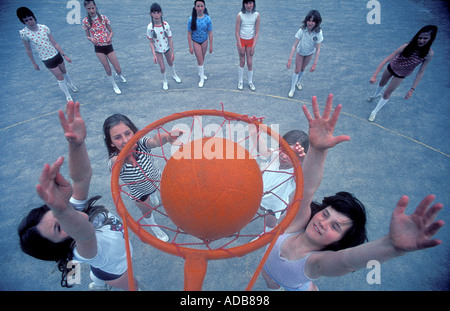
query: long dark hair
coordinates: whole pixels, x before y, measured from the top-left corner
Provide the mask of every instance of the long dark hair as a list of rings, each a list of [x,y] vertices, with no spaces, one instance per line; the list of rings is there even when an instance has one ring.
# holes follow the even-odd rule
[[[406,58],[410,57],[416,50],[419,51],[419,57],[424,58],[428,54],[431,47],[436,37],[437,33],[438,27],[434,25],[428,25],[423,27],[418,31],[405,48],[401,54],[403,56]],[[422,47],[418,47],[418,39],[421,33],[431,32],[431,37],[427,44]]]
[[[43,205],[33,209],[29,213],[21,222],[18,227],[18,233],[20,240],[20,247],[23,252],[33,257],[41,260],[57,262],[58,269],[62,272],[61,281],[61,287],[73,287],[67,281],[68,274],[74,267],[67,267],[69,262],[73,259],[73,250],[75,246],[75,242],[73,238],[69,237],[63,241],[57,243],[53,242],[42,236],[37,227],[41,221],[43,217],[50,209],[47,205]],[[91,223],[98,214],[104,213],[106,220],[107,218],[108,211],[103,205],[94,205],[97,200],[101,198],[101,196],[96,196],[89,199],[83,212],[89,215],[89,220]],[[101,225],[108,224],[106,222]]]
[[[120,114],[114,114],[105,120],[103,125],[104,141],[108,151],[108,154],[110,157],[115,154],[120,152],[117,148],[112,145],[112,141],[111,139],[110,132],[111,128],[121,123],[123,123],[127,126],[135,133],[139,130],[138,129],[134,124],[127,116]]]
[[[150,16],[152,12],[162,12],[161,6],[157,3],[153,3],[151,6],[150,11]],[[151,15],[152,29],[152,37],[153,39],[157,39],[157,35],[155,31],[154,30],[154,23],[153,18]],[[161,14],[161,21],[164,34],[167,38],[168,36],[164,26],[164,21]]]
[[[364,205],[352,194],[348,192],[339,192],[332,196],[323,198],[322,203],[315,202],[311,203],[311,218],[317,213],[330,206],[338,212],[346,216],[352,220],[352,226],[339,241],[337,241],[325,247],[323,250],[331,250],[335,251],[356,246],[364,243],[368,240],[365,226],[366,224],[366,211]]]
[[[197,17],[197,13],[195,8],[196,2],[203,2],[205,5],[205,1],[203,0],[195,0],[194,3],[194,7],[192,11],[191,26],[191,30],[193,31],[197,30],[197,23],[196,25]],[[206,5],[204,9],[204,14],[207,15],[208,15],[208,10],[207,12]]]
[[[88,5],[89,3],[93,3],[96,7],[96,11],[97,15],[100,20],[100,22],[103,22],[103,20],[100,13],[99,14],[98,8],[94,0],[85,0],[84,2],[84,6]],[[92,27],[92,22],[93,22],[91,17],[90,14],[87,14],[87,16],[90,27]]]
[[[322,22],[322,19],[320,14],[319,11],[315,10],[311,10],[306,16],[304,20],[302,22],[302,27],[303,29],[307,29],[307,22],[312,18],[313,20],[316,24],[312,30],[310,31],[314,31],[318,33],[320,32],[321,28],[320,26]]]

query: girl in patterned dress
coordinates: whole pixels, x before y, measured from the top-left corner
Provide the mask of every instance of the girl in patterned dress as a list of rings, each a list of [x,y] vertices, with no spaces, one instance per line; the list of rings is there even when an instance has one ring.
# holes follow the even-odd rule
[[[204,72],[204,61],[209,41],[209,53],[213,53],[213,41],[212,22],[205,5],[205,0],[196,0],[194,3],[194,7],[188,21],[188,38],[189,52],[197,57],[198,73],[200,80],[198,84],[199,87],[203,87],[204,82],[207,78]]]
[[[150,41],[150,46],[152,51],[154,64],[158,63],[160,67],[163,78],[163,89],[168,91],[168,84],[165,69],[163,55],[165,56],[168,64],[172,71],[172,77],[177,83],[181,83],[181,79],[177,75],[174,65],[174,53],[171,28],[169,24],[163,20],[161,6],[157,3],[153,3],[150,8],[151,22],[147,28],[147,37]]]
[[[71,101],[72,99],[68,89],[68,85],[74,93],[79,91],[72,82],[66,69],[63,56],[67,62],[72,63],[71,59],[64,53],[59,45],[54,38],[49,29],[46,25],[38,24],[36,19],[32,11],[24,6],[17,9],[17,16],[22,23],[27,26],[19,32],[26,50],[27,54],[36,70],[40,70],[34,59],[31,47],[35,49],[40,59],[49,70],[56,78],[59,86],[64,93],[67,101]]]
[[[409,99],[423,76],[426,68],[430,62],[434,54],[431,46],[435,40],[438,28],[434,25],[427,25],[417,32],[410,42],[401,46],[379,64],[375,72],[370,80],[370,84],[375,84],[379,73],[386,64],[389,63],[387,67],[384,71],[378,86],[374,94],[367,100],[370,102],[374,99],[381,96],[381,93],[390,80],[390,82],[384,91],[383,95],[376,107],[371,113],[368,120],[373,123],[378,112],[388,101],[390,97],[395,90],[401,83],[405,77],[411,75],[417,66],[421,65],[411,88],[406,94],[405,99]]]
[[[105,69],[108,78],[111,83],[116,94],[121,94],[121,91],[115,82],[109,62],[112,64],[121,82],[125,84],[126,80],[123,76],[121,68],[116,54],[112,45],[112,40],[114,33],[112,30],[109,19],[105,15],[101,15],[98,11],[96,4],[94,0],[85,0],[84,5],[87,11],[88,15],[83,19],[82,24],[83,30],[86,30],[87,40],[90,41],[94,46],[96,55]]]
[[[134,147],[134,152],[126,158],[120,173],[120,179],[128,185],[130,199],[134,201],[137,206],[141,211],[147,224],[151,225],[152,230],[159,239],[165,241],[169,240],[168,236],[159,228],[155,222],[151,206],[155,207],[160,204],[160,200],[158,190],[161,173],[159,169],[155,167],[151,149],[160,147],[168,142],[172,144],[183,133],[178,130],[174,130],[169,133],[156,134],[153,138],[143,136]],[[104,121],[103,128],[105,144],[107,148],[109,156],[109,168],[111,170],[120,152],[130,139],[134,136],[138,129],[129,118],[121,114],[114,114]]]

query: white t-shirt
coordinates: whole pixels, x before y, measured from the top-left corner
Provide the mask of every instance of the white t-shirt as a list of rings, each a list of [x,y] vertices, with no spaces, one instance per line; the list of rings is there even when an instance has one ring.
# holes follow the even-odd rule
[[[153,40],[153,42],[156,52],[160,53],[164,53],[168,51],[170,48],[168,39],[172,37],[172,34],[170,26],[167,22],[164,21],[164,30],[162,26],[163,25],[155,25],[153,29],[153,27],[152,23],[149,24],[147,28],[147,37],[149,40]],[[156,34],[158,38],[154,39],[152,34],[153,30]]]
[[[316,51],[317,44],[321,43],[323,40],[323,34],[321,29],[318,33],[316,31],[310,32],[306,29],[300,28],[296,34],[295,37],[300,40],[300,41],[297,47],[297,51],[300,55],[304,56],[308,56],[314,54]]]
[[[263,174],[263,184],[264,194],[260,205],[267,210],[271,210],[275,212],[275,216],[279,218],[282,210],[286,209],[289,202],[289,198],[297,186],[293,175],[294,172],[294,168],[286,169],[279,169],[279,151],[273,151],[269,159],[259,165]]]
[[[44,61],[52,58],[58,54],[58,52],[51,42],[49,38],[50,30],[46,25],[37,24],[38,30],[36,31],[31,30],[26,27],[19,31],[21,38],[25,41],[29,41],[38,54],[39,58]]]
[[[239,33],[240,38],[247,40],[254,38],[255,34],[255,26],[257,18],[259,14],[258,12],[248,13],[242,13],[242,10],[239,14],[239,15],[241,19],[240,30],[240,35]]]

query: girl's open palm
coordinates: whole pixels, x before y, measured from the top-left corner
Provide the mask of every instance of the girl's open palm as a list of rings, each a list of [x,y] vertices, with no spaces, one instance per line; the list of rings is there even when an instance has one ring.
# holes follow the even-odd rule
[[[400,251],[415,251],[436,246],[442,243],[442,241],[437,239],[431,239],[439,230],[445,224],[443,220],[435,221],[436,216],[443,207],[442,203],[437,203],[429,207],[436,197],[433,195],[427,195],[419,204],[413,214],[408,215],[404,214],[410,199],[406,196],[404,196],[398,201],[397,206],[393,213],[391,221],[389,235],[391,242],[396,249]]]
[[[334,137],[333,134],[342,106],[338,104],[330,118],[330,115],[332,110],[333,94],[329,94],[327,100],[325,108],[322,117],[320,114],[316,95],[312,99],[312,106],[314,118],[312,117],[305,104],[303,107],[303,111],[309,123],[309,138],[311,146],[313,146],[318,149],[329,149],[342,142],[350,140],[350,136],[344,135]]]

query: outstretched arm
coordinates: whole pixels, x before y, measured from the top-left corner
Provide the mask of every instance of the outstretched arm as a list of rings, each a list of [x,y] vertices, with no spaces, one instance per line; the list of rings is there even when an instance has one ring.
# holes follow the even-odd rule
[[[87,215],[77,211],[70,205],[69,200],[72,194],[72,188],[70,184],[60,173],[60,169],[64,161],[63,157],[59,157],[51,166],[46,163],[39,179],[39,183],[36,187],[38,194],[50,209],[64,231],[76,241],[77,250],[82,257],[91,258],[95,256],[97,252],[96,236],[93,225],[88,220]]]
[[[80,104],[69,101],[66,106],[66,116],[63,111],[59,111],[59,115],[60,123],[64,131],[64,134],[68,142],[68,149],[69,153],[68,157],[69,169],[69,173],[73,183],[73,198],[79,200],[87,200],[92,173],[90,162],[85,143],[86,133],[86,128],[85,123],[80,114]]]
[[[375,241],[336,252],[329,251],[317,252],[311,255],[307,262],[305,269],[306,274],[312,278],[317,278],[323,276],[341,276],[365,267],[370,260],[376,260],[382,263],[409,252],[420,250],[436,246],[443,242],[437,239],[432,238],[440,229],[445,223],[441,220],[435,221],[436,216],[443,207],[441,203],[434,204],[430,207],[435,198],[434,195],[429,195],[420,202],[413,214],[409,215],[404,214],[409,201],[407,196],[401,197],[392,215],[389,234]]]
[[[342,142],[350,140],[349,136],[343,135],[335,137],[333,135],[334,131],[342,106],[338,105],[332,114],[333,94],[329,94],[327,100],[325,108],[322,117],[317,103],[317,98],[315,95],[312,99],[313,117],[309,112],[306,106],[303,106],[303,111],[309,124],[309,133],[310,147],[302,166],[304,186],[303,198],[300,209],[296,217],[288,228],[287,232],[295,232],[303,229],[309,220],[310,216],[310,205],[313,199],[314,195],[322,180],[327,152],[331,148]]]

